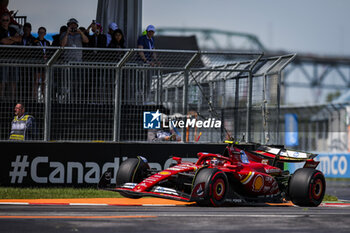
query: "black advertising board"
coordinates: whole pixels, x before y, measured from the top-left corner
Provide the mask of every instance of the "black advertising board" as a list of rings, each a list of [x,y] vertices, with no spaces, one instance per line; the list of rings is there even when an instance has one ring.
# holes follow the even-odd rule
[[[122,161],[129,157],[143,156],[148,159],[150,166],[157,169],[162,169],[166,168],[170,165],[172,156],[184,157],[184,160],[195,161],[197,157],[198,152],[222,153],[226,144],[194,144],[172,143],[98,143],[65,143],[55,142],[51,143],[3,142],[0,144],[2,149],[1,157],[0,186],[9,186],[26,187],[30,186],[41,187],[58,187],[62,186],[81,187],[95,187],[99,180],[101,174],[109,168],[114,168],[114,176],[111,182],[115,182],[115,176]]]

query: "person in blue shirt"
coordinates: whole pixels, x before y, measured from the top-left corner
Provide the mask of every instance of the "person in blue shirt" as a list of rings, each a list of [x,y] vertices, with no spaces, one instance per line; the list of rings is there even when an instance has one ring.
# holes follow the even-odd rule
[[[139,37],[137,43],[139,49],[145,49],[154,50],[155,48],[154,33],[155,35],[155,28],[153,25],[149,25],[146,29],[146,34]],[[147,63],[153,66],[156,63],[158,63],[156,56],[156,53],[152,52],[150,52],[140,51],[139,53],[141,60],[145,63]]]

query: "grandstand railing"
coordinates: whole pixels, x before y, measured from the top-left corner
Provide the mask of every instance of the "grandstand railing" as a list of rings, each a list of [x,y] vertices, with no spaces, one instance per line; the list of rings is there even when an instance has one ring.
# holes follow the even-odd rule
[[[178,130],[183,142],[220,142],[229,135],[237,139],[243,138],[247,141],[259,141],[265,143],[278,143],[279,137],[280,90],[282,70],[294,59],[295,54],[266,58],[260,52],[252,53],[216,52],[168,50],[111,49],[83,48],[0,46],[0,72],[1,76],[0,97],[0,140],[8,140],[14,105],[19,101],[25,104],[27,112],[36,118],[36,140],[53,141],[149,141],[149,130],[143,129],[143,112],[158,110],[165,114],[205,120],[209,118],[215,118],[222,121],[222,128],[196,128],[189,127]],[[144,63],[140,57],[140,53],[153,58],[152,62]]]

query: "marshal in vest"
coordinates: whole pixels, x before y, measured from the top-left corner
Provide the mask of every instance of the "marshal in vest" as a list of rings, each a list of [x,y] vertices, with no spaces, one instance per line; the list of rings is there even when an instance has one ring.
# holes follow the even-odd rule
[[[12,122],[11,127],[10,140],[30,140],[34,139],[34,117],[26,114],[21,117],[15,116]]]

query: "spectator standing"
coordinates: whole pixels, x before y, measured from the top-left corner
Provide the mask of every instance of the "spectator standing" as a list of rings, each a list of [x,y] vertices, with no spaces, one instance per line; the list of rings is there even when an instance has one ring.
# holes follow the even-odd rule
[[[60,41],[61,41],[61,46],[63,47],[67,46],[68,47],[82,47],[82,43],[88,43],[88,41],[89,41],[87,37],[78,27],[78,21],[74,18],[72,18],[68,20],[67,25],[68,27],[67,32],[62,33]]]
[[[8,8],[9,0],[0,0],[0,15],[4,15],[2,14],[7,13],[10,17],[10,24],[14,25],[18,25],[18,22],[14,20],[13,13],[13,12],[8,10]]]
[[[112,35],[112,39],[108,47],[111,48],[125,48],[125,40],[124,35],[121,29],[118,29],[114,31]]]
[[[22,38],[13,27],[9,27],[10,21],[10,16],[8,13],[4,13],[1,17],[0,36],[0,44],[5,45],[12,45],[18,43],[22,42]]]
[[[147,51],[139,51],[139,57],[141,61],[145,64],[153,66],[158,63],[156,55],[156,53],[152,52],[151,51],[151,50],[155,50],[155,42],[154,40],[155,28],[153,25],[149,25],[146,29],[147,33],[146,34],[139,37],[137,43],[139,49],[150,50],[150,51],[150,52]],[[150,93],[152,80],[153,72],[152,70],[149,70],[144,73],[143,77],[145,85],[142,86],[143,90],[143,94],[145,98],[146,98],[149,102],[151,97]]]
[[[20,45],[27,46],[33,46],[36,39],[32,34],[32,25],[29,23],[25,23],[23,26],[23,33],[22,40],[20,44]],[[26,86],[33,87],[33,81],[34,81],[33,77],[35,77],[35,73],[33,69],[19,68],[15,68],[16,70],[20,69],[21,75],[23,77],[22,81],[25,87]],[[25,89],[20,92],[22,93],[32,91],[32,88],[25,88]],[[23,55],[22,58],[27,57],[30,59],[32,55],[30,54],[32,53],[26,53],[26,55]],[[33,96],[33,92],[31,92],[26,95],[30,96]],[[27,52],[30,49],[26,49]]]
[[[31,140],[35,139],[35,121],[34,117],[25,113],[25,108],[23,104],[21,103],[17,103],[14,109],[15,113],[15,116],[11,124],[11,130],[9,139],[12,140]]]
[[[82,47],[84,43],[88,43],[89,41],[88,37],[78,28],[78,21],[74,18],[72,18],[68,20],[67,25],[68,27],[67,32],[62,33],[60,40],[61,46],[63,47],[67,46],[68,47]],[[66,51],[64,56],[65,56],[68,61],[81,61],[82,59],[82,51],[80,50],[73,50],[71,51]]]
[[[149,25],[146,29],[147,32],[146,35],[143,35],[138,38],[137,44],[139,49],[147,49],[151,50],[155,49],[155,42],[154,40],[155,28],[153,25]],[[148,52],[140,51],[139,53],[140,57],[144,63],[148,63],[152,65],[154,65],[154,62],[157,62],[156,54],[152,52]]]
[[[62,34],[63,33],[67,31],[68,27],[64,25],[60,27],[60,29],[59,34],[57,34],[51,37],[53,38],[52,46],[60,46],[60,37]]]
[[[89,31],[84,27],[79,27],[79,28],[89,39]],[[83,47],[89,47],[88,43],[84,43],[83,41]]]
[[[35,78],[33,93],[34,93],[34,98],[37,98],[39,102],[43,102],[44,98],[45,88],[45,73],[42,69],[38,69],[40,70],[36,73]],[[46,53],[47,55],[46,47],[51,45],[49,41],[45,39],[46,32],[46,28],[44,27],[39,27],[38,32],[38,36],[39,37],[34,40],[34,45],[42,47],[43,55],[43,59],[46,60],[47,58]]]
[[[39,27],[38,32],[38,36],[34,41],[34,45],[43,47],[43,49],[44,55],[46,52],[46,46],[50,46],[50,42],[49,41],[45,39],[46,33],[46,28],[44,27]]]
[[[35,37],[31,34],[32,30],[32,27],[30,23],[25,23],[23,26],[23,33],[22,40],[20,44],[21,45],[28,46],[32,46],[34,43]]]
[[[112,35],[114,31],[118,29],[118,25],[114,22],[110,23],[108,28],[108,32],[106,36],[107,36],[107,47],[108,47],[112,39]]]
[[[93,33],[92,35],[89,35],[89,40],[88,47],[105,48],[107,47],[107,36],[101,33],[103,32],[101,24],[97,23],[93,21],[88,28],[87,31],[89,33],[90,28]]]
[[[17,33],[16,29],[9,27],[10,21],[10,15],[7,13],[5,13],[1,15],[0,29],[0,45],[13,45],[18,44],[22,41],[22,37]],[[17,83],[19,75],[18,74],[18,68],[16,67],[0,67],[0,96],[1,100],[4,97],[7,84],[10,84],[12,92],[11,93],[13,99],[16,93]]]

